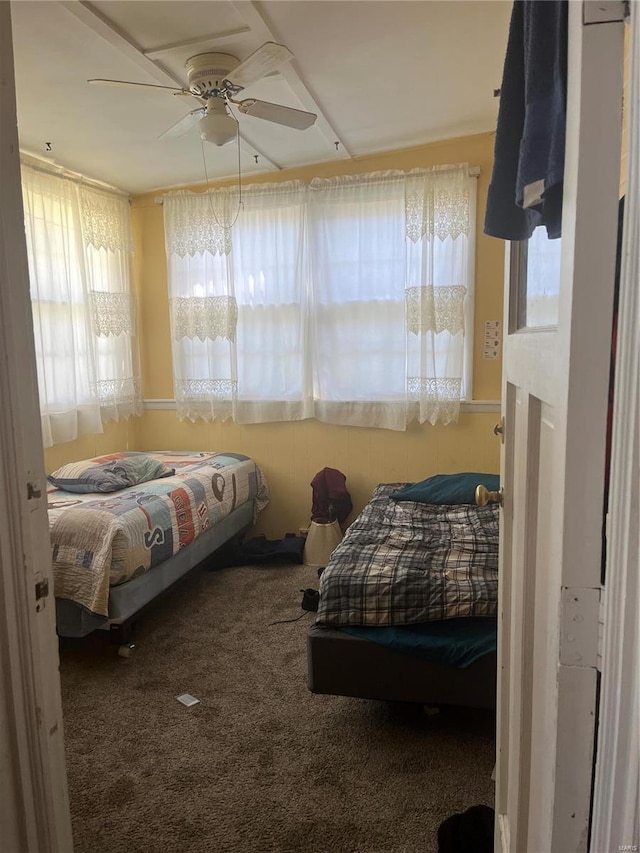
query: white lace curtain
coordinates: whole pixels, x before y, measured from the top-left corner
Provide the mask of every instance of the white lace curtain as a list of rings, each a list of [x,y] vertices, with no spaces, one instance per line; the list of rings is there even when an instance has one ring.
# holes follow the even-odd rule
[[[182,192],[165,195],[164,208],[174,363],[175,394],[180,418],[230,418],[242,424],[313,417],[332,423],[404,429],[411,418],[447,423],[457,417],[463,386],[465,359],[464,337],[470,309],[472,273],[471,262],[475,189],[466,165],[412,173],[392,172],[300,182],[251,186],[244,191],[244,206],[234,227],[228,228],[237,207],[235,191]]]
[[[72,440],[83,434],[102,431],[104,421],[142,413],[134,312],[129,272],[132,245],[129,204],[126,198],[88,187],[76,182],[23,165],[22,184],[43,437],[45,447]]]
[[[411,405],[418,407],[418,421],[448,423],[457,420],[461,399],[470,393],[471,371],[471,347],[465,347],[465,334],[470,335],[473,321],[473,277],[476,181],[468,177],[466,168],[444,169],[426,173],[413,172],[407,176],[405,191],[406,229],[406,287],[405,291],[407,326],[407,395]]]

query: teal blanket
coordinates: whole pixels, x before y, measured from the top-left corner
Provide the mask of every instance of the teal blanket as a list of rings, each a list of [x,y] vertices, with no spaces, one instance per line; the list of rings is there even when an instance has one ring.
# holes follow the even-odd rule
[[[467,667],[483,656],[497,650],[497,620],[491,617],[463,617],[408,625],[379,627],[341,626],[342,630],[352,635],[384,645],[396,651],[417,656],[426,661],[463,668]]]

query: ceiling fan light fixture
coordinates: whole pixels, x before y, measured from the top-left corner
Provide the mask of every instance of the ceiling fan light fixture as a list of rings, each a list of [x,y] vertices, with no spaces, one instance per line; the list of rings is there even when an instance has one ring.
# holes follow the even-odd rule
[[[207,113],[199,122],[200,135],[203,140],[209,142],[218,146],[222,146],[235,139],[237,132],[237,124],[234,118],[227,113],[224,101],[217,99],[211,99],[207,106]]]

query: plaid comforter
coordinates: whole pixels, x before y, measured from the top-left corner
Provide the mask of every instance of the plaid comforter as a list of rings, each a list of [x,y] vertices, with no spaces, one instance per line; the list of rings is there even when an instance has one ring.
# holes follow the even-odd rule
[[[268,491],[262,472],[253,460],[241,454],[202,452],[165,452],[147,454],[174,469],[176,475],[146,482],[111,493],[71,493],[51,486],[48,490],[49,523],[53,552],[55,597],[70,599],[96,614],[108,616],[109,587],[131,579],[162,563],[245,502],[254,501],[254,517],[268,502]]]
[[[389,495],[407,484],[382,484],[377,486],[369,503],[348,530],[342,543],[337,547],[320,579],[320,599],[316,623],[323,625],[352,625],[373,626],[398,625],[467,616],[493,616],[497,611],[498,571],[498,510],[492,505],[482,508],[471,505],[436,505],[390,500]]]

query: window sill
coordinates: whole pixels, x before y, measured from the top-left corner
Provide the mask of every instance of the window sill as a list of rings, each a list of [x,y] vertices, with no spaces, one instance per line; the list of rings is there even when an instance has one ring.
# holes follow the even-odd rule
[[[482,400],[470,400],[461,402],[461,413],[498,413],[502,410],[500,401]],[[143,407],[145,411],[175,411],[177,407],[174,399],[166,398],[162,399],[145,399],[143,402]]]

